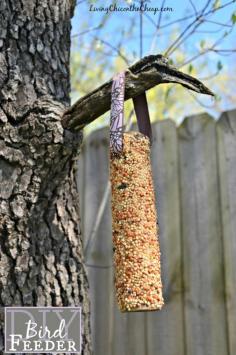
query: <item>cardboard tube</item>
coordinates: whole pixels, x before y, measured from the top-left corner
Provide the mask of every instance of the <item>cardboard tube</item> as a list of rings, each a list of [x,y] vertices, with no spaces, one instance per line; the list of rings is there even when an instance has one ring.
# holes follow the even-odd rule
[[[115,284],[117,301],[121,311],[139,311],[160,310],[163,304],[160,259],[160,250],[159,246],[157,216],[155,204],[155,198],[151,168],[150,155],[150,140],[145,136],[138,132],[124,133],[123,140],[123,151],[119,156],[111,155],[110,164],[110,174],[112,190],[112,218],[115,274]]]

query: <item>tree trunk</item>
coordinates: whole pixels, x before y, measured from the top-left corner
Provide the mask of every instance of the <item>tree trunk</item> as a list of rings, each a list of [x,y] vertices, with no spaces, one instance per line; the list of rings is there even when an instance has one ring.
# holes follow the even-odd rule
[[[15,305],[34,306],[82,306],[82,354],[91,354],[89,315],[88,286],[83,260],[79,224],[78,198],[75,178],[75,162],[82,139],[82,133],[73,134],[63,129],[61,123],[62,115],[69,103],[69,88],[70,19],[74,8],[74,0],[1,0],[0,5],[0,148],[0,302],[2,307]],[[0,348],[3,349],[3,320],[1,316]]]

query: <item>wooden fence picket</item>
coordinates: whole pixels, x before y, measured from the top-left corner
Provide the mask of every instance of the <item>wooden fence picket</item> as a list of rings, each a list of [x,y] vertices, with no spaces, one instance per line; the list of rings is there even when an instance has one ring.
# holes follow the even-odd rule
[[[225,286],[226,303],[228,314],[228,321],[229,355],[234,355],[236,352],[236,297],[235,293],[236,277],[236,110],[234,110],[223,113],[217,124],[218,148],[219,171],[221,206],[222,229],[224,249],[224,265],[226,288]]]
[[[173,355],[184,354],[183,304],[182,281],[180,221],[179,177],[178,166],[178,151],[177,130],[174,122],[170,120],[164,120],[153,125],[152,168],[156,194],[158,217],[160,232],[160,239],[162,267],[162,277],[164,290],[164,296],[165,304],[160,312],[147,313],[147,355]]]
[[[226,316],[224,298],[224,285],[222,239],[220,216],[220,206],[219,185],[217,167],[216,125],[214,119],[205,114],[186,118],[179,129],[179,147],[181,210],[182,222],[181,226],[182,234],[184,277],[184,304],[186,344],[186,355],[203,355],[207,354],[222,355],[227,355],[227,335]]]

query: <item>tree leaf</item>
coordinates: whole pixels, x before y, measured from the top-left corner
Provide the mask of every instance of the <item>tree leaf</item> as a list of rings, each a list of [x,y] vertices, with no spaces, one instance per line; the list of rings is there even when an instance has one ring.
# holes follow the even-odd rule
[[[236,11],[232,14],[231,19],[232,23],[235,24],[236,22]]]
[[[218,9],[221,5],[221,1],[219,0],[215,0],[214,5],[213,3],[213,7],[215,10]]]
[[[206,41],[205,40],[201,40],[200,42],[200,46],[202,49],[205,45]]]
[[[191,63],[188,67],[188,72],[190,75],[193,70],[193,68],[194,68],[192,64]]]
[[[167,100],[170,94],[172,87],[169,87],[166,91],[165,96],[165,100]]]
[[[217,67],[218,71],[222,70],[223,66],[221,61],[218,61],[217,63]]]
[[[217,93],[214,97],[214,99],[216,102],[220,102],[222,99],[222,97],[218,94]]]

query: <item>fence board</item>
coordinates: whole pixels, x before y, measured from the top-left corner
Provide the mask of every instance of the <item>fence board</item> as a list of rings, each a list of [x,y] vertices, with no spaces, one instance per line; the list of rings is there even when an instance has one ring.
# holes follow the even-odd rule
[[[206,114],[186,118],[179,129],[181,198],[182,210],[182,228],[184,268],[185,302],[184,306],[186,330],[186,354],[191,355],[227,355],[227,345],[226,318],[224,302],[224,283],[222,257],[222,246],[219,201],[219,191],[217,171],[216,147],[216,126],[214,120]]]
[[[225,270],[226,292],[226,302],[228,314],[229,344],[229,354],[232,355],[236,354],[236,298],[235,294],[236,276],[236,196],[236,110],[234,110],[223,113],[217,124],[218,142],[219,169],[221,201],[224,249]]]
[[[113,323],[112,319],[113,287],[112,253],[111,208],[110,209],[109,198],[107,204],[93,243],[90,246],[86,261],[90,286],[91,312],[92,330],[93,344],[96,355],[112,354],[112,329]],[[96,218],[101,201],[108,183],[108,129],[101,129],[91,134],[86,141],[84,148],[84,153],[85,157],[83,163],[85,183],[82,185],[84,189],[83,193],[84,197],[83,206],[84,210],[83,217],[84,221],[83,225],[84,243],[85,246],[93,230]]]
[[[112,355],[129,355],[128,350],[128,339],[127,335],[128,323],[127,313],[121,313],[119,309],[118,308],[116,301],[114,297],[113,317],[114,316],[113,334],[112,351]]]
[[[152,149],[152,166],[156,195],[160,233],[160,237],[162,269],[162,278],[164,289],[164,296],[165,304],[162,311],[147,314],[147,333],[148,341],[147,343],[148,355],[175,355],[184,354],[184,347],[183,336],[184,332],[183,325],[183,307],[181,291],[182,283],[181,256],[180,225],[179,188],[178,163],[178,148],[176,128],[175,123],[170,120],[166,120],[153,125],[153,135],[154,139]]]
[[[143,312],[139,312],[141,313],[135,312],[137,313],[128,314],[127,317],[127,355],[132,354],[142,355],[146,355],[146,332],[145,328],[146,324],[145,319],[145,313]]]

